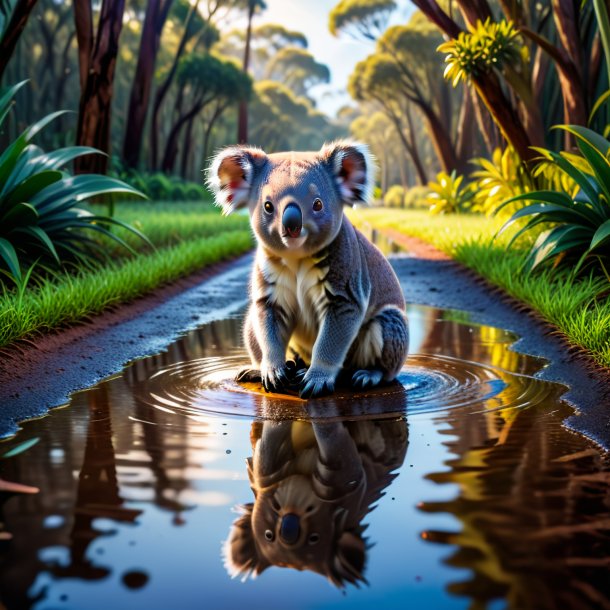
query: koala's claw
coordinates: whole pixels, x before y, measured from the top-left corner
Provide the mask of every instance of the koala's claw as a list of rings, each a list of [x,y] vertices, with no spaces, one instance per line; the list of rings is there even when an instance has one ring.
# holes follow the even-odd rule
[[[240,370],[236,376],[234,381],[241,382],[259,383],[262,381],[261,370],[245,368]]]
[[[267,369],[266,373],[262,375],[262,385],[266,392],[278,392],[290,386],[291,385],[291,381],[289,377],[290,372],[287,366],[284,365],[280,367]]]
[[[383,373],[378,370],[369,370],[363,369],[355,372],[352,378],[352,384],[355,389],[360,389],[364,390],[376,387],[382,381]]]
[[[332,393],[334,391],[335,383],[335,377],[325,372],[312,372],[311,369],[304,374],[299,391],[299,396],[305,399],[318,397]]]

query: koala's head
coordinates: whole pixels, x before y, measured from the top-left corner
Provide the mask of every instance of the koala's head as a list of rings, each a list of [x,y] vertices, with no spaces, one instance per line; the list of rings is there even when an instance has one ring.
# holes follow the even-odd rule
[[[248,147],[229,147],[218,154],[208,171],[208,182],[223,213],[228,214],[238,209],[248,207],[253,230],[259,242],[276,255],[300,257],[315,253],[333,241],[339,232],[343,218],[343,206],[369,202],[374,176],[373,162],[365,145],[350,141],[338,141],[324,146],[319,152],[298,153],[294,152],[267,154],[259,149]]]
[[[301,505],[286,501],[287,493],[282,494],[282,484],[279,488],[258,492],[255,502],[241,507],[243,513],[234,523],[224,549],[225,566],[231,576],[255,577],[270,566],[286,567],[298,570],[308,570],[327,577],[336,586],[342,588],[348,583],[356,585],[365,581],[364,573],[367,546],[362,534],[366,526],[347,527],[349,510],[356,507],[342,506],[340,502],[322,501],[313,494],[299,493],[308,500]],[[307,485],[303,476],[298,475],[289,478],[302,480],[300,485]]]

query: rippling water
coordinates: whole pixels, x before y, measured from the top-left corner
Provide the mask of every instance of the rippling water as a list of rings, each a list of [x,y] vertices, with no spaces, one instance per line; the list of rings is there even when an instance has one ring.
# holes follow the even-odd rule
[[[565,388],[533,378],[541,363],[509,349],[515,337],[499,329],[474,325],[461,313],[411,308],[411,353],[396,384],[359,395],[344,389],[328,398],[304,402],[295,395],[268,395],[257,385],[233,382],[234,373],[247,363],[240,340],[240,319],[222,320],[188,334],[160,355],[132,363],[123,373],[75,395],[68,406],[24,425],[18,436],[0,444],[0,478],[40,487],[37,495],[0,495],[0,605],[9,609],[204,608],[369,608],[503,608],[541,610],[556,608],[605,608],[610,594],[610,466],[607,455],[591,442],[561,426],[571,410],[560,398]]]

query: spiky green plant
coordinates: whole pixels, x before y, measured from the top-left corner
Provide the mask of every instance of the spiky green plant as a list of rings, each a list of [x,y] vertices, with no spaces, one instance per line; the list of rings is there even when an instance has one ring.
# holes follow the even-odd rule
[[[36,134],[64,112],[54,112],[28,127],[0,153],[0,270],[19,286],[24,278],[22,270],[38,263],[60,265],[68,260],[89,261],[100,255],[101,247],[90,236],[92,231],[103,234],[130,250],[130,246],[108,229],[113,225],[120,225],[146,241],[146,237],[132,227],[107,216],[93,213],[78,207],[78,203],[97,196],[115,193],[143,196],[140,192],[118,179],[94,174],[71,176],[65,168],[74,158],[89,154],[101,154],[98,150],[88,147],[77,146],[62,148],[48,153],[31,143]],[[23,81],[9,89],[0,99],[0,129],[10,110],[15,93],[28,81]]]
[[[450,174],[443,172],[438,173],[436,182],[432,181],[427,184],[431,192],[426,196],[426,202],[430,207],[430,212],[434,214],[453,213],[465,212],[471,205],[473,194],[472,190],[467,186],[462,186],[464,176],[458,175],[454,169]]]
[[[550,190],[540,190],[519,195],[508,200],[500,208],[517,201],[528,201],[532,202],[514,213],[501,229],[500,233],[517,221],[528,218],[526,224],[516,232],[509,246],[521,235],[547,223],[552,225],[538,236],[526,260],[526,269],[531,270],[550,260],[572,266],[575,274],[587,260],[597,257],[604,271],[608,269],[606,262],[610,254],[610,142],[599,134],[585,127],[572,125],[557,126],[571,133],[576,137],[578,148],[591,173],[582,170],[582,162],[576,162],[563,154],[540,148],[536,150],[578,185],[578,192],[574,195],[570,192]]]
[[[518,61],[525,49],[520,34],[511,21],[492,22],[488,17],[484,22],[478,21],[475,27],[468,31],[461,32],[456,39],[450,40],[440,45],[437,50],[446,54],[445,60],[446,66],[444,73],[445,78],[452,81],[454,87],[461,81],[467,81],[473,76],[488,72],[494,69],[501,70],[505,63],[514,63]]]

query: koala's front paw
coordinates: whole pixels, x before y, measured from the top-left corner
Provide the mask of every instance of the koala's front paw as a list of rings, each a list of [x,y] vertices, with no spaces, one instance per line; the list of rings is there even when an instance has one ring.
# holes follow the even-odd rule
[[[285,363],[279,366],[262,366],[261,371],[262,385],[267,392],[278,392],[290,386],[289,371]]]
[[[305,374],[300,386],[299,396],[302,398],[314,398],[329,394],[334,391],[336,376],[336,372],[332,370],[311,367]]]

